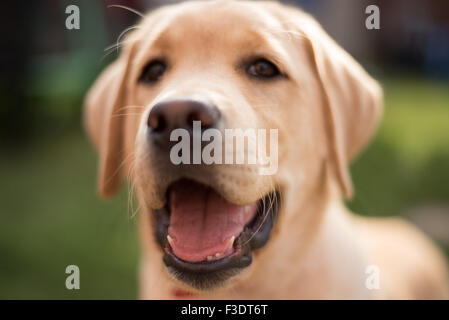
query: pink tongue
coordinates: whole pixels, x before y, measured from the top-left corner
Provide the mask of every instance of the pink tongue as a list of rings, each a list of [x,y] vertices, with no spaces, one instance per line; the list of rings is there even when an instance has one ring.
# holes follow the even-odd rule
[[[242,231],[244,227],[254,216],[257,210],[257,203],[246,206],[240,206],[228,202],[212,189],[200,184],[186,180],[181,180],[173,185],[170,192],[169,204],[170,208],[170,224],[168,230],[169,237],[172,238],[171,245],[173,252],[177,257],[185,261],[192,262],[197,262],[207,260],[208,255],[217,259],[216,254],[219,253],[219,258],[231,254],[233,250],[230,241],[234,235],[236,239]]]

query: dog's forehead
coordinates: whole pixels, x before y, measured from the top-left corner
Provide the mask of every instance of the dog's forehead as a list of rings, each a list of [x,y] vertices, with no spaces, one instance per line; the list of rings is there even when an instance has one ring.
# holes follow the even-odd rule
[[[279,30],[281,26],[277,18],[272,15],[264,7],[255,3],[247,2],[227,1],[198,2],[188,2],[184,4],[170,7],[158,15],[158,20],[155,25],[148,29],[148,33],[152,33],[151,40],[151,44],[161,47],[168,47],[186,45],[201,45],[208,44],[208,48],[212,48],[214,44],[239,45],[249,45],[264,42],[271,30]]]

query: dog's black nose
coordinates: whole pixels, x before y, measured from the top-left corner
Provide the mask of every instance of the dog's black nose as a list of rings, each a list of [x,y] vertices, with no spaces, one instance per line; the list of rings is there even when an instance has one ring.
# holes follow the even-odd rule
[[[157,103],[150,112],[147,122],[152,138],[156,140],[157,142],[168,141],[171,131],[180,128],[186,129],[191,132],[193,125],[193,121],[201,121],[201,130],[216,127],[220,118],[220,112],[215,106],[211,104],[193,100],[172,100]]]

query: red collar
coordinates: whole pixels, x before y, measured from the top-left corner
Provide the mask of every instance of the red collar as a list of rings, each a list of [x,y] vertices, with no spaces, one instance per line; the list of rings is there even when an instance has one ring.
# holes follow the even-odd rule
[[[181,289],[174,289],[173,291],[173,295],[178,298],[183,298],[195,296],[197,294]]]

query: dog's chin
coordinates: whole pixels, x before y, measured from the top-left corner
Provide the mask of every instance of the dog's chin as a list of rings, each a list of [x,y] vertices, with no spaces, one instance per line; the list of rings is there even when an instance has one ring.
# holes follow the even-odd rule
[[[155,236],[163,251],[163,261],[169,273],[179,281],[196,290],[210,290],[226,285],[230,279],[237,275],[252,263],[252,251],[261,248],[268,242],[273,225],[279,209],[279,192],[273,190],[257,201],[246,205],[237,205],[226,200],[212,187],[191,180],[183,179],[171,184],[166,191],[166,205],[161,209],[153,210],[155,217]]]

